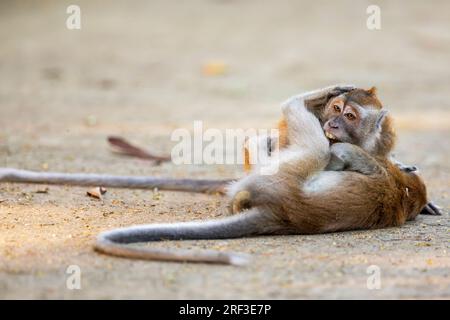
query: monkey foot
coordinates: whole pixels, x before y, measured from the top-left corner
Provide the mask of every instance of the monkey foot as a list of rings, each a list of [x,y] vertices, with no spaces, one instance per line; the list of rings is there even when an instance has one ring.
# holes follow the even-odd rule
[[[232,201],[231,210],[233,214],[240,212],[251,207],[251,196],[250,192],[246,190],[242,190],[237,193],[234,197]]]
[[[435,205],[434,203],[430,202],[421,210],[420,214],[427,215],[442,215],[440,208]]]

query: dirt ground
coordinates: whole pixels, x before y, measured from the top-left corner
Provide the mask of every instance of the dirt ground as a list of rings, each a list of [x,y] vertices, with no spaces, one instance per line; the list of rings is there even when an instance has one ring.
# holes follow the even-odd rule
[[[335,1],[237,1],[231,0],[171,2],[162,1],[77,1],[81,8],[82,30],[68,30],[65,24],[67,7],[72,1],[0,1],[0,166],[39,170],[189,177],[238,177],[243,174],[239,166],[177,165],[170,163],[157,166],[111,153],[104,138],[111,134],[121,135],[161,153],[169,153],[173,144],[169,137],[175,128],[192,129],[194,120],[202,120],[206,128],[268,128],[274,125],[279,114],[278,104],[295,93],[336,83],[351,83],[365,87],[376,85],[382,100],[395,117],[399,138],[396,154],[401,161],[418,165],[429,189],[429,197],[445,209],[441,217],[422,216],[400,228],[309,236],[268,237],[223,241],[163,242],[159,246],[205,247],[251,253],[255,262],[248,267],[240,267],[134,261],[104,256],[93,252],[91,245],[98,232],[115,227],[154,222],[184,221],[225,216],[224,205],[221,197],[183,193],[109,189],[103,201],[88,198],[84,187],[50,186],[47,193],[35,193],[43,186],[0,183],[0,298],[87,299],[107,298],[197,299],[402,298],[450,298],[449,218],[450,146],[447,140],[450,135],[450,26],[448,1],[377,1],[381,9],[381,30],[371,31],[366,28],[366,7],[373,2]],[[78,265],[82,270],[80,291],[66,288],[68,265]],[[372,265],[380,266],[381,289],[367,289],[367,268]],[[225,74],[208,76],[201,71],[211,60],[225,64]]]

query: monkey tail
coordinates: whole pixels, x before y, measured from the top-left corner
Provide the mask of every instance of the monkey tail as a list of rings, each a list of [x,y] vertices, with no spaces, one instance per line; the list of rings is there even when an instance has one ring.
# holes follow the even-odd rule
[[[0,182],[19,182],[26,183],[49,184],[71,185],[84,186],[97,186],[123,188],[152,189],[157,188],[161,190],[182,191],[204,193],[225,193],[225,186],[233,180],[221,179],[188,179],[160,178],[149,176],[120,176],[104,174],[72,173],[44,172],[39,172],[9,168],[0,168]]]
[[[221,264],[244,265],[249,263],[250,259],[248,255],[210,250],[199,250],[165,249],[142,247],[133,247],[125,245],[132,243],[166,240],[191,240],[236,238],[276,233],[281,230],[280,225],[270,213],[262,209],[254,208],[240,214],[226,218],[203,221],[161,224],[149,224],[116,229],[100,233],[94,246],[95,250],[105,254],[122,257],[137,259],[188,262],[201,262]]]

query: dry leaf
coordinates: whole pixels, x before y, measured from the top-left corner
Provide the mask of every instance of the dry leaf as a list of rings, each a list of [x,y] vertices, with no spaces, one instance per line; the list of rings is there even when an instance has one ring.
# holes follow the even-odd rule
[[[87,191],[87,195],[91,197],[96,198],[102,200],[102,195],[106,193],[107,190],[103,187],[96,187]]]
[[[171,160],[171,156],[159,156],[152,153],[132,144],[123,138],[116,136],[109,136],[108,139],[109,144],[114,148],[113,151],[124,155],[130,156],[153,161],[158,165],[162,163],[162,162],[166,162]]]

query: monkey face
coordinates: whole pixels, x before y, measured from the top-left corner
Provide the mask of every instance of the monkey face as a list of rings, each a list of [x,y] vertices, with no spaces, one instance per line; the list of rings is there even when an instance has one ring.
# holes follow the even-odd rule
[[[324,111],[324,123],[323,128],[326,136],[330,141],[330,143],[341,142],[346,142],[358,145],[360,142],[360,134],[363,123],[358,106],[351,102],[346,102],[343,95],[330,100]]]
[[[382,110],[382,106],[376,95],[375,87],[368,90],[360,89],[355,89],[340,95],[329,100],[323,110],[321,116],[324,132],[330,143],[341,142],[347,142],[361,147],[369,152],[378,147],[381,138],[382,125],[384,121],[386,112]]]

